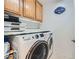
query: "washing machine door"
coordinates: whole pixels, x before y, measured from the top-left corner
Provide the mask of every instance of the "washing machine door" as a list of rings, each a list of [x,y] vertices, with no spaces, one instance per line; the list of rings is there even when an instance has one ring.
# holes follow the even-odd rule
[[[37,41],[33,46],[29,52],[26,58],[27,59],[47,59],[48,51],[48,47],[47,42],[43,41]]]
[[[49,49],[51,49],[53,44],[53,40],[52,36],[49,40]]]

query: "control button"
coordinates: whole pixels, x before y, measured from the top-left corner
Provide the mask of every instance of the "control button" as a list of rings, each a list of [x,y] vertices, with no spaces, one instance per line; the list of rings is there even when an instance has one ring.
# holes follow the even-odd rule
[[[39,37],[39,35],[35,35],[36,39],[40,38]]]
[[[53,35],[53,33],[50,33],[50,35]]]
[[[44,34],[40,34],[40,37],[44,37]]]
[[[34,39],[34,36],[31,37]]]

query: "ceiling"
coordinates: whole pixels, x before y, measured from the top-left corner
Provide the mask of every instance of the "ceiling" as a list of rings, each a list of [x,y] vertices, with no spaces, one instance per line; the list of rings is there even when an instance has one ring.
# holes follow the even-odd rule
[[[53,2],[59,2],[63,0],[48,0],[46,1]]]
[[[51,4],[61,2],[63,0],[39,0],[39,2],[41,2],[43,4],[48,4],[53,3]]]

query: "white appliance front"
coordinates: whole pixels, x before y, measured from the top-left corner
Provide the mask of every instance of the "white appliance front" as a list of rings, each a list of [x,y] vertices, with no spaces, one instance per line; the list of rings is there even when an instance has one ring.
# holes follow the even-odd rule
[[[36,33],[32,34],[34,33],[30,34],[28,34],[24,35],[26,34],[23,35],[11,36],[11,38],[10,38],[13,46],[14,48],[17,52],[17,59],[48,59],[51,55],[51,51],[53,51],[53,50],[49,48],[50,43],[49,45],[50,42],[51,34],[50,32],[45,32],[47,33],[39,32],[41,33]],[[49,52],[50,52],[50,53],[49,54]]]

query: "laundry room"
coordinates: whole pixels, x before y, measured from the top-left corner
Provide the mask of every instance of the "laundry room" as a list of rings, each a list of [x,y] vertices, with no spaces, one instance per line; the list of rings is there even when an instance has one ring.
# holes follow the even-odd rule
[[[4,59],[75,59],[75,28],[74,30],[75,26],[75,9],[74,0],[4,0]]]

